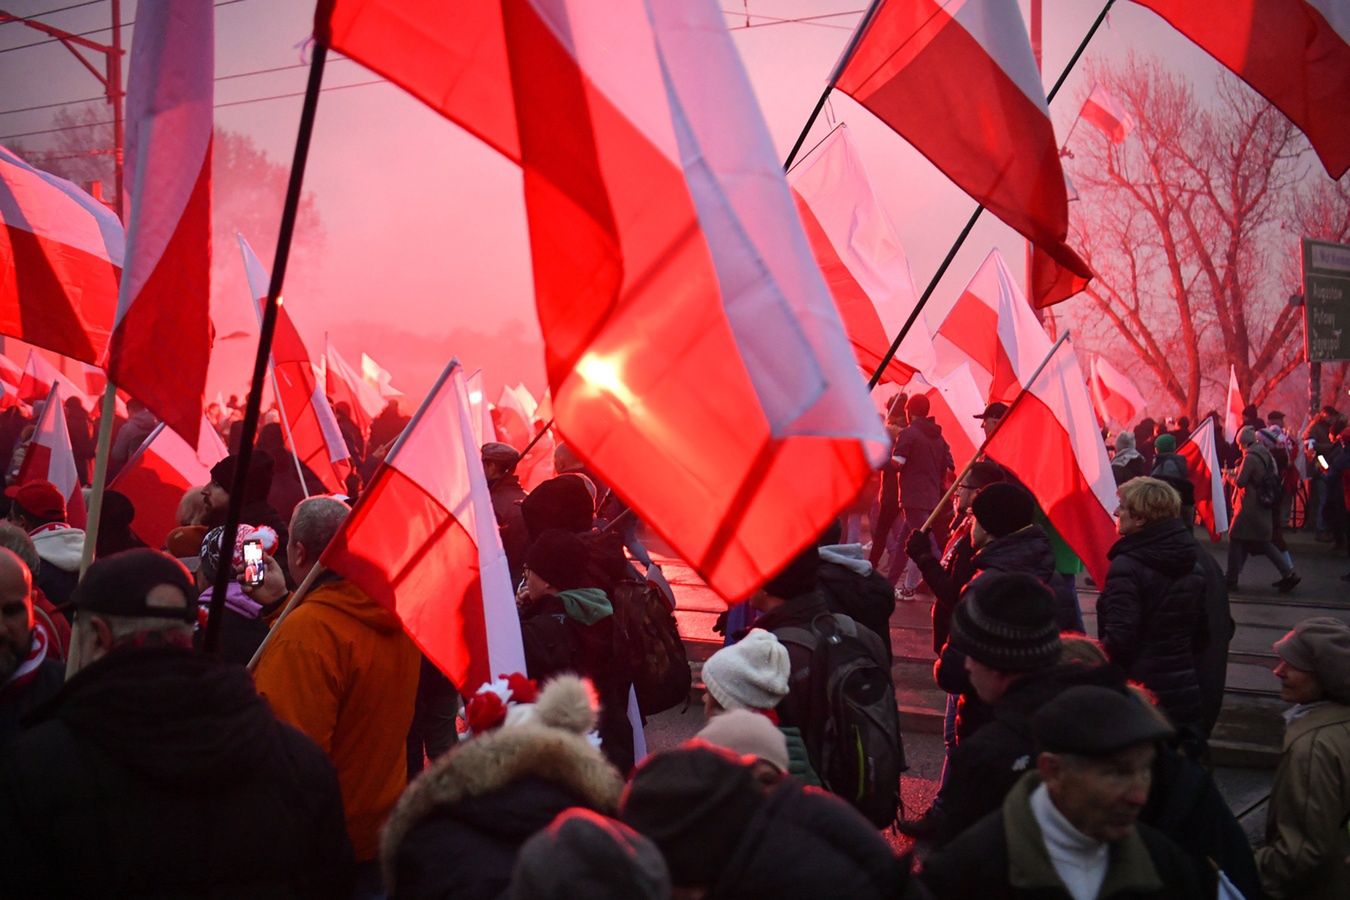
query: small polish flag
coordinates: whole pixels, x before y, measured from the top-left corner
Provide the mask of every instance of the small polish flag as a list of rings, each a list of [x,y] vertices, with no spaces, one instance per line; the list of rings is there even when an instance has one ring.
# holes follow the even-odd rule
[[[1082,118],[1097,128],[1114,143],[1122,143],[1135,126],[1135,121],[1120,102],[1101,84],[1096,84],[1086,100],[1079,114]]]
[[[1212,540],[1217,543],[1220,535],[1229,530],[1228,512],[1221,469],[1218,458],[1214,418],[1207,416],[1189,438],[1177,448],[1177,452],[1187,460],[1189,476],[1193,485],[1196,513],[1208,530]]]
[[[1224,420],[1225,440],[1231,443],[1236,442],[1239,431],[1241,427],[1243,412],[1245,405],[1241,395],[1236,376],[1235,367],[1230,364],[1230,380],[1226,399]]]
[[[228,454],[216,430],[203,418],[197,446],[195,450],[174,431],[162,423],[155,428],[108,486],[110,490],[119,491],[131,500],[135,513],[131,526],[133,532],[150,547],[162,548],[169,532],[177,526],[177,509],[185,493],[210,481],[210,469]]]
[[[47,481],[54,485],[66,499],[67,512],[66,521],[74,527],[83,529],[86,525],[87,516],[62,404],[60,386],[53,383],[40,417],[36,423],[16,483],[20,485],[36,481]]]

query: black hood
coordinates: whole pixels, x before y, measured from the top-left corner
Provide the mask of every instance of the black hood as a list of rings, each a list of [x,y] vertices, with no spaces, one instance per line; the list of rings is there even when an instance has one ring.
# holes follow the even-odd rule
[[[1195,540],[1190,531],[1179,519],[1173,518],[1152,522],[1133,534],[1123,537],[1114,544],[1108,553],[1110,560],[1123,555],[1170,578],[1176,578],[1188,574],[1194,569],[1199,551]]]
[[[915,418],[910,425],[920,431],[926,438],[933,439],[942,437],[942,428],[935,420],[930,417]]]
[[[1037,525],[1031,525],[1002,537],[994,538],[974,555],[973,564],[978,572],[1028,573],[1048,585],[1055,576],[1055,559],[1049,539],[1044,529]]]
[[[118,764],[151,782],[170,787],[229,776],[228,772],[255,768],[282,755],[282,728],[257,692],[247,671],[241,666],[219,662],[203,654],[180,648],[118,649],[76,674],[48,704],[36,711],[31,724],[59,720],[80,740],[91,744]]]

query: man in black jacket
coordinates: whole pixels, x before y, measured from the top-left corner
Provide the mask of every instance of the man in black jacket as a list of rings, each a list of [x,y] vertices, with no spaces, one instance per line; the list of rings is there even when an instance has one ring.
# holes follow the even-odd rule
[[[130,550],[94,563],[74,595],[77,614],[71,648],[71,679],[0,756],[0,840],[7,862],[0,869],[0,897],[162,897],[251,896],[328,898],[350,895],[351,856],[336,775],[319,746],[274,718],[243,667],[227,665],[191,650],[192,624],[196,618],[195,591],[181,563],[153,550]]]

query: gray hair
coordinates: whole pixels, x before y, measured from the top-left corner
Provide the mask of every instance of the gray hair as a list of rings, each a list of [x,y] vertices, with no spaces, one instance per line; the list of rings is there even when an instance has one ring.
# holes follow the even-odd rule
[[[302,501],[296,506],[290,525],[290,540],[303,545],[316,559],[333,539],[351,511],[350,505],[333,497],[312,497]]]
[[[41,559],[30,536],[20,527],[10,522],[0,520],[0,546],[10,550],[24,562],[33,577],[36,578],[41,564]]]
[[[193,625],[180,620],[145,616],[128,616],[100,613],[92,613],[106,622],[114,642],[119,642],[133,635],[143,635],[158,634],[166,637],[165,644],[176,645],[185,637],[190,643],[193,633]]]
[[[1136,440],[1134,435],[1131,431],[1125,430],[1121,430],[1115,437],[1115,446],[1116,450],[1136,449]]]

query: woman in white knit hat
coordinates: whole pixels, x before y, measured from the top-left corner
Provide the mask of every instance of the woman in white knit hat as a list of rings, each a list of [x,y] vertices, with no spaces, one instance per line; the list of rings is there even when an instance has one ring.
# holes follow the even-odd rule
[[[705,686],[704,705],[707,717],[711,718],[727,710],[743,709],[762,714],[778,725],[777,706],[788,693],[788,681],[790,670],[788,651],[771,632],[756,628],[750,630],[743,639],[714,653],[703,665],[702,678]],[[808,784],[819,786],[820,782],[810,764],[802,734],[797,727],[780,727],[788,746],[789,760],[788,773]]]

